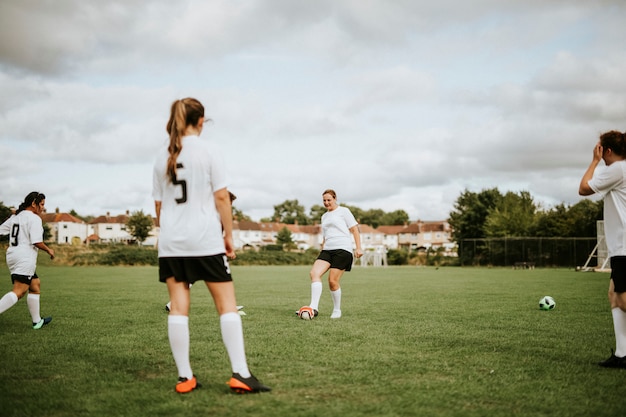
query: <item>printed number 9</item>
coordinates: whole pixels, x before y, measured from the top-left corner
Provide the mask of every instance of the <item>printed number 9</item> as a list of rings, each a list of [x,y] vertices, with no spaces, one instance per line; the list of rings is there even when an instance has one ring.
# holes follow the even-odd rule
[[[18,246],[19,225],[20,224],[13,224],[11,232],[11,238],[13,238],[13,240],[11,242],[11,246]]]

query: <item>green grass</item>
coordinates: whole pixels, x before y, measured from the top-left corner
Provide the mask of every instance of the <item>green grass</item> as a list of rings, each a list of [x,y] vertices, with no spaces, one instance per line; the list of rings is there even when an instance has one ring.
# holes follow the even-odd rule
[[[42,279],[42,313],[54,315],[53,323],[38,331],[32,330],[25,299],[0,316],[0,416],[180,416],[203,415],[228,416],[508,416],[619,416],[624,415],[626,371],[599,368],[595,363],[606,358],[614,344],[611,315],[606,297],[609,274],[543,269],[534,270],[394,267],[384,268],[357,268],[343,277],[343,318],[330,321],[331,302],[326,282],[318,318],[309,322],[297,319],[293,311],[309,302],[310,287],[307,267],[233,267],[239,304],[245,305],[243,323],[250,369],[265,383],[273,387],[272,393],[243,396],[231,395],[226,384],[231,370],[220,336],[218,319],[207,289],[201,284],[192,287],[191,364],[204,387],[185,396],[173,392],[177,374],[167,340],[166,287],[158,282],[156,267],[59,267],[42,261],[38,271]],[[541,312],[536,304],[542,295],[552,295],[558,304],[554,311]],[[3,265],[0,295],[11,289],[8,272]]]

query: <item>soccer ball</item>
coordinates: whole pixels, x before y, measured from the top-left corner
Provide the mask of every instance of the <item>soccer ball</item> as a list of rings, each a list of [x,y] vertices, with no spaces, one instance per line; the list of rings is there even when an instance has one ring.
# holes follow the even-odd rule
[[[539,308],[542,310],[551,310],[555,308],[556,304],[554,300],[551,296],[543,296],[539,301]]]
[[[298,311],[298,317],[304,320],[312,320],[314,317],[314,309],[308,306],[302,306]]]

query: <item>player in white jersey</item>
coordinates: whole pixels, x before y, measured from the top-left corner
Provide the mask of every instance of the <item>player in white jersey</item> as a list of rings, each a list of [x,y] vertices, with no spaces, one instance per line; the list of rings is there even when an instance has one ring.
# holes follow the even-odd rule
[[[190,285],[199,280],[205,282],[213,298],[220,320],[221,334],[231,363],[232,375],[229,384],[232,390],[239,393],[270,391],[268,387],[259,382],[249,371],[245,352],[241,317],[238,312],[228,259],[235,257],[232,234],[232,210],[225,167],[219,151],[210,141],[199,139],[205,123],[204,108],[197,99],[186,98],[172,103],[167,129],[170,138],[168,147],[159,153],[155,163],[153,174],[153,193],[157,220],[160,230],[158,246],[159,266],[159,280],[167,285],[171,303],[168,319],[168,337],[179,375],[175,390],[179,393],[189,393],[200,386],[190,366],[189,351],[190,340],[189,333]]]
[[[329,287],[333,303],[333,310],[330,317],[334,319],[342,317],[341,304],[342,293],[340,285],[340,279],[345,271],[350,271],[353,261],[353,238],[355,245],[354,256],[359,259],[363,254],[361,247],[360,234],[357,221],[349,209],[338,205],[335,190],[327,189],[322,194],[324,206],[328,211],[322,215],[321,219],[323,236],[322,249],[310,272],[311,284],[311,301],[309,306],[314,310],[316,316],[323,288],[322,277],[329,270]]]
[[[9,244],[6,255],[6,261],[10,271],[13,289],[0,299],[0,314],[10,308],[28,292],[27,301],[28,308],[32,318],[33,329],[39,329],[51,322],[52,317],[41,318],[40,313],[40,279],[36,273],[37,254],[39,249],[44,250],[53,260],[55,252],[43,242],[43,224],[39,215],[45,211],[45,195],[38,192],[30,192],[14,214],[0,226],[0,235],[9,235]]]
[[[610,258],[611,272],[608,295],[612,313],[616,343],[616,349],[607,360],[600,362],[599,366],[626,369],[626,133],[612,131],[601,134],[600,139],[594,148],[592,161],[581,180],[578,194],[586,196],[598,193],[604,196],[604,227],[608,252]],[[604,160],[606,166],[598,168],[600,160]]]

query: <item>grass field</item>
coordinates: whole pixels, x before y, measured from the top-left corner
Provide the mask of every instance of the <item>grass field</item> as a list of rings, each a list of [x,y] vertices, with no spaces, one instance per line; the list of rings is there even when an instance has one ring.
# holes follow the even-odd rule
[[[533,270],[393,267],[385,268],[356,268],[343,278],[343,318],[330,321],[331,300],[325,283],[319,318],[309,322],[297,319],[293,311],[309,302],[308,267],[233,267],[239,305],[245,305],[244,328],[249,367],[263,382],[273,387],[272,393],[242,396],[230,394],[226,382],[230,375],[229,363],[221,339],[217,317],[206,287],[198,285],[192,289],[191,336],[191,361],[203,388],[183,396],[173,392],[177,374],[167,339],[166,286],[157,282],[156,267],[62,267],[43,262],[38,271],[42,279],[42,314],[54,316],[53,322],[39,331],[32,330],[25,299],[0,316],[0,416],[307,416],[316,417],[329,416],[623,416],[626,411],[626,371],[599,368],[595,363],[606,358],[614,344],[611,316],[606,298],[608,274],[545,269]],[[541,312],[536,304],[542,295],[552,295],[558,304],[554,311]],[[8,271],[3,264],[0,295],[11,289]]]

